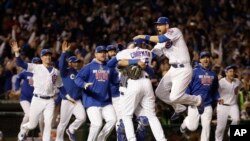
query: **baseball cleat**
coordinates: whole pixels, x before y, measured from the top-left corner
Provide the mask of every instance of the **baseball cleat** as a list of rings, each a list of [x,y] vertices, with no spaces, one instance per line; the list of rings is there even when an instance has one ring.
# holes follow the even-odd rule
[[[24,141],[26,138],[26,134],[24,133],[19,132],[18,137],[18,141]]]
[[[187,129],[186,128],[182,128],[180,125],[180,132],[184,134],[185,132],[186,134]]]
[[[70,141],[76,141],[76,139],[75,134],[70,133],[69,129],[67,129],[66,132],[68,136]]]

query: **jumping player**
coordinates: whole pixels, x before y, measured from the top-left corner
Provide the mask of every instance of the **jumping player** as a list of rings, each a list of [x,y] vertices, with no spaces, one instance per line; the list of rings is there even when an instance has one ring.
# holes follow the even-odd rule
[[[114,70],[106,66],[106,50],[105,46],[97,46],[95,52],[95,57],[92,61],[81,69],[77,75],[75,81],[78,87],[84,88],[83,93],[83,102],[89,119],[91,123],[90,126],[89,133],[87,141],[105,141],[111,132],[114,127],[116,123],[116,115],[113,106],[112,107],[110,88],[110,83],[116,83],[117,80],[113,77],[114,75]],[[103,127],[103,119],[104,119],[106,123]]]
[[[60,116],[60,120],[59,124],[57,128],[57,132],[56,141],[63,141],[63,140],[65,129],[69,122],[71,118],[72,114],[76,117],[75,121],[69,125],[68,130],[67,128],[66,132],[69,137],[70,141],[76,141],[75,131],[79,128],[86,119],[86,115],[85,110],[82,104],[81,97],[82,99],[82,89],[77,86],[74,81],[75,78],[77,74],[81,67],[81,61],[76,58],[76,56],[72,56],[68,58],[68,63],[66,60],[66,56],[68,56],[67,52],[70,50],[70,46],[65,40],[62,45],[62,53],[60,57],[59,64],[59,68],[63,83],[68,95],[64,96],[62,100],[61,105]]]
[[[41,50],[41,54],[40,54],[42,62],[42,64],[25,63],[20,57],[20,52],[19,54],[20,48],[18,46],[16,41],[11,41],[10,44],[14,53],[15,53],[17,65],[20,66],[29,72],[33,72],[33,88],[34,86],[33,96],[30,107],[29,120],[29,122],[23,125],[22,124],[21,130],[18,135],[18,140],[22,141],[25,140],[29,130],[33,129],[37,126],[39,119],[43,113],[44,118],[44,128],[42,140],[45,141],[50,141],[51,139],[50,134],[51,136],[51,127],[55,105],[54,97],[57,89],[59,88],[60,92],[66,96],[66,92],[63,86],[59,71],[55,68],[52,65],[52,60],[51,56],[52,54],[49,49],[45,49]]]
[[[220,97],[222,102],[218,103],[217,106],[217,124],[215,134],[215,140],[218,141],[222,141],[224,136],[225,129],[227,124],[228,117],[230,116],[232,120],[231,125],[235,125],[239,124],[240,118],[239,106],[237,101],[238,99],[238,94],[241,87],[241,83],[239,79],[235,77],[236,70],[236,66],[234,65],[230,65],[226,67],[224,71],[225,71],[226,77],[220,79],[219,84],[219,89]],[[228,135],[230,132],[230,130],[228,130]]]
[[[213,111],[212,106],[212,104],[217,103],[219,98],[218,87],[219,87],[218,80],[216,73],[211,70],[210,57],[210,53],[206,51],[204,51],[200,53],[200,64],[199,64],[194,68],[193,73],[192,80],[189,85],[186,91],[187,94],[196,95],[203,95],[204,99],[204,107],[205,105],[204,113],[200,114],[199,113],[197,109],[197,107],[192,106],[188,106],[188,114],[186,118],[184,120],[179,130],[183,133],[185,132],[186,128],[192,131],[194,131],[198,128],[199,124],[199,120],[201,119],[201,123],[202,129],[200,141],[209,141],[212,116]]]
[[[200,107],[198,109],[201,114],[204,110],[202,102],[202,96],[191,95],[185,94],[185,91],[192,78],[192,68],[190,62],[190,58],[188,50],[181,31],[177,28],[169,28],[169,19],[166,17],[160,17],[155,23],[159,35],[152,36],[148,35],[139,35],[134,37],[133,39],[142,39],[148,42],[153,42],[158,44],[153,48],[152,52],[160,56],[163,54],[168,58],[171,66],[168,72],[164,76],[161,80],[156,90],[156,96],[166,103],[172,105],[177,113],[184,111],[186,108],[181,105],[177,104],[182,104],[198,106]]]

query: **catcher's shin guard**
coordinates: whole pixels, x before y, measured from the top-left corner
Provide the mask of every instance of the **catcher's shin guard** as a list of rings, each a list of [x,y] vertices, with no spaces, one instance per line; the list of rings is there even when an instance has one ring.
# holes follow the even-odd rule
[[[148,118],[145,116],[140,116],[137,118],[138,124],[138,126],[136,132],[136,137],[138,141],[144,141],[145,140],[146,132],[146,126],[150,125],[149,124]]]
[[[117,140],[120,141],[127,141],[125,130],[125,127],[123,123],[122,119],[120,119],[117,131]]]

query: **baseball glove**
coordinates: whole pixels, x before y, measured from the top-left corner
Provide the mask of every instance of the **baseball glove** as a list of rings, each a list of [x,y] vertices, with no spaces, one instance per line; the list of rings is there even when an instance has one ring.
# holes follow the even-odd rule
[[[128,78],[131,79],[136,80],[140,78],[142,74],[142,70],[139,66],[135,65],[130,65],[132,66],[128,66],[126,69]]]

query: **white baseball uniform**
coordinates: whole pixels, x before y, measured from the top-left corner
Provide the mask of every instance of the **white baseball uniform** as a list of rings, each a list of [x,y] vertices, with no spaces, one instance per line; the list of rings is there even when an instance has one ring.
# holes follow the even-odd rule
[[[187,87],[191,81],[192,77],[192,68],[190,62],[190,58],[188,49],[184,40],[184,38],[181,32],[178,28],[170,28],[164,35],[170,40],[166,42],[162,43],[157,43],[153,49],[152,48],[152,52],[159,56],[163,54],[169,59],[169,63],[171,66],[169,70],[164,76],[161,80],[156,90],[156,96],[166,103],[172,105],[176,112],[184,111],[183,110],[184,106],[179,104],[184,104],[197,106],[200,105],[201,101],[202,100],[200,96],[189,95],[185,94],[185,91]]]
[[[21,131],[19,132],[23,133],[27,133],[29,129],[34,129],[37,125],[40,117],[42,113],[44,117],[44,120],[45,126],[44,124],[43,138],[42,136],[43,141],[50,141],[51,127],[55,105],[54,99],[53,98],[55,94],[57,87],[61,87],[63,85],[62,82],[59,71],[55,68],[52,68],[51,72],[49,72],[47,68],[42,64],[36,64],[28,63],[28,66],[27,71],[32,72],[33,74],[33,78],[34,84],[33,82],[34,90],[34,95],[31,102],[30,109],[29,122],[23,125]],[[46,97],[46,99],[43,98]]]
[[[217,104],[217,125],[215,133],[215,137],[216,141],[222,141],[223,139],[224,133],[227,123],[228,117],[230,116],[232,121],[231,125],[235,125],[239,124],[240,119],[239,106],[237,101],[238,99],[238,95],[241,85],[240,79],[234,78],[232,82],[229,82],[226,78],[222,78],[219,82],[219,88],[220,98],[223,99],[224,103],[225,104]]]
[[[127,87],[123,95],[120,96],[120,101],[122,112],[122,118],[125,128],[126,136],[129,141],[134,141],[136,140],[132,119],[133,115],[138,105],[140,104],[143,109],[144,113],[143,114],[147,117],[154,136],[157,141],[165,141],[166,139],[163,130],[155,112],[155,98],[152,86],[150,79],[148,79],[148,75],[144,70],[142,76],[142,77],[136,80],[128,79],[127,83]],[[152,54],[149,50],[136,47],[132,49],[127,49],[122,51],[118,53],[116,57],[118,61],[124,59],[139,59],[147,64],[151,64]]]

